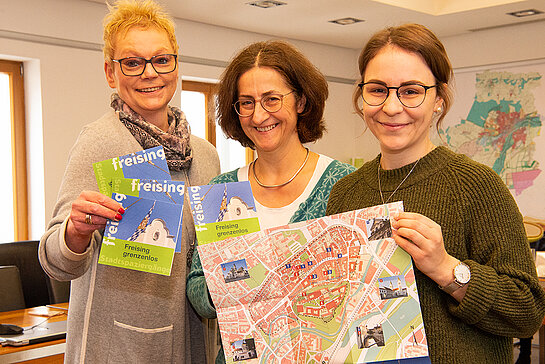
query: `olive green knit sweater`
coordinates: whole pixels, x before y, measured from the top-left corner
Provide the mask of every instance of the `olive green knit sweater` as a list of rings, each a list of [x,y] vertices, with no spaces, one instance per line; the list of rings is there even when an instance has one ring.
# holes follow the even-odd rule
[[[545,313],[545,291],[540,288],[526,238],[521,215],[513,198],[503,182],[493,170],[462,155],[456,154],[444,147],[438,147],[421,159],[412,173],[395,194],[390,201],[403,201],[405,211],[419,212],[441,225],[446,251],[470,266],[472,275],[464,298],[460,304],[449,295],[439,289],[435,282],[416,270],[417,284],[432,363],[444,364],[449,363],[513,363],[512,337],[528,337],[535,333],[541,324]],[[327,208],[328,215],[381,204],[377,175],[379,156],[353,173],[340,180],[332,189]],[[393,170],[381,170],[381,188],[386,200],[411,169],[412,164]]]

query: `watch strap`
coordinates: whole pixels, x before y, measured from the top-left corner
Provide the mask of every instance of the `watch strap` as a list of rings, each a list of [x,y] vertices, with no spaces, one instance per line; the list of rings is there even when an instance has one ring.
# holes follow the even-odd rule
[[[460,288],[464,286],[462,285],[460,285],[456,280],[452,282],[445,286],[439,286],[439,288],[449,294],[451,294]]]
[[[470,269],[468,265],[460,261],[459,261],[457,265],[455,266],[453,270],[454,280],[450,283],[444,286],[440,286],[438,287],[449,294],[451,294],[468,283],[471,276],[471,274]],[[457,276],[457,269],[459,269],[460,268],[464,268],[468,270],[468,280],[463,282],[459,281],[458,277]]]

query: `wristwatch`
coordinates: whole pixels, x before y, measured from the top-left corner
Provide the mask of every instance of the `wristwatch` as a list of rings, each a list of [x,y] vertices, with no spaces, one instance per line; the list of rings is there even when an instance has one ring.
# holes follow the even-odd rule
[[[450,295],[458,289],[461,288],[467,284],[470,280],[471,276],[471,272],[470,267],[466,264],[460,261],[453,269],[454,281],[453,281],[447,285],[438,287]]]

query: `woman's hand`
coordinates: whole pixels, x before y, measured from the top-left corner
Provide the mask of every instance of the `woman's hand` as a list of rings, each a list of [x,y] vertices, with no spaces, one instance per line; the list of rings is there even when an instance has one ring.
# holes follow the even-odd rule
[[[437,223],[427,217],[417,213],[402,212],[393,217],[392,223],[393,231],[393,238],[398,245],[410,254],[417,268],[423,273],[433,280],[440,286],[444,286],[452,282],[454,278],[453,274],[453,270],[459,261],[454,257],[448,254],[445,249],[441,228]]]
[[[65,234],[65,240],[69,249],[77,253],[82,253],[87,249],[92,234],[95,230],[104,228],[107,220],[121,220],[124,210],[121,204],[106,196],[98,192],[92,191],[83,191],[79,196],[72,204],[71,212],[69,217]]]

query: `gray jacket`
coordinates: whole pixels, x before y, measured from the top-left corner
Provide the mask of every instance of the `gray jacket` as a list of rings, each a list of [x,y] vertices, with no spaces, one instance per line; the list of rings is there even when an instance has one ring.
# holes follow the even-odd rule
[[[72,280],[68,321],[67,345],[65,363],[205,363],[203,329],[200,321],[187,301],[185,293],[187,268],[186,259],[189,247],[194,242],[195,232],[187,197],[184,206],[182,251],[175,254],[171,276],[164,276],[132,270],[97,264],[103,232],[95,231],[88,250],[80,255],[68,250],[64,241],[64,234],[72,203],[83,190],[98,190],[92,167],[92,163],[142,150],[141,146],[119,120],[114,112],[110,111],[98,120],[84,127],[71,151],[68,163],[51,220],[40,242],[39,257],[44,270],[53,278],[64,281]],[[190,169],[171,173],[173,180],[185,181],[186,185],[203,185],[219,173],[219,161],[216,150],[210,143],[192,135],[190,142],[193,153],[193,160]]]

